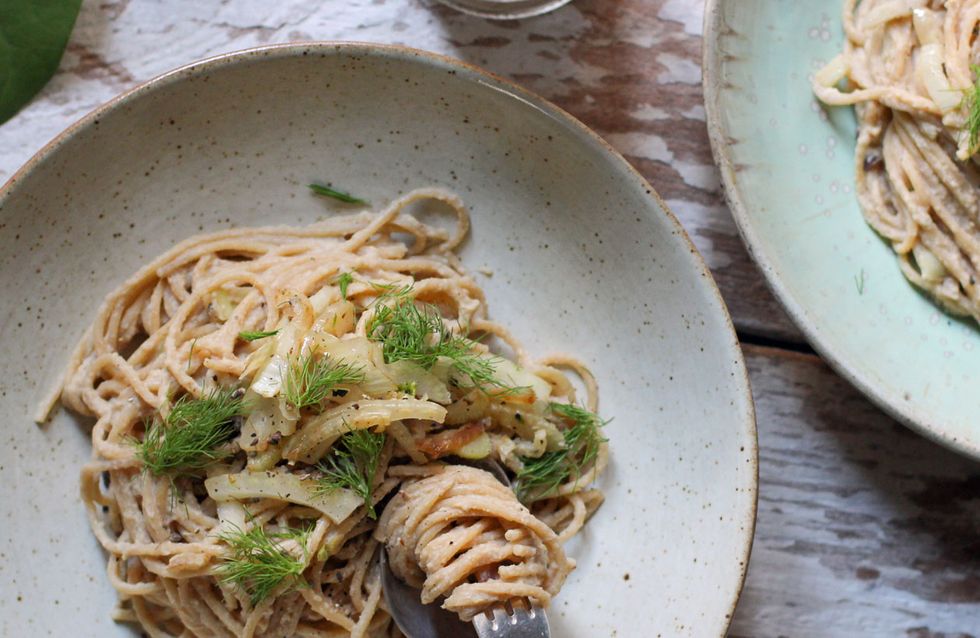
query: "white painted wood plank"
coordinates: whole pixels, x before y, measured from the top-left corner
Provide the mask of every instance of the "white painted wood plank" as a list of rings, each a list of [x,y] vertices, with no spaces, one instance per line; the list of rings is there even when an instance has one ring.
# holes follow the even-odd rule
[[[760,447],[760,498],[756,535],[746,586],[731,629],[732,636],[900,636],[936,638],[976,634],[980,619],[980,466],[916,435],[879,411],[814,356],[749,346],[746,351],[757,407]]]

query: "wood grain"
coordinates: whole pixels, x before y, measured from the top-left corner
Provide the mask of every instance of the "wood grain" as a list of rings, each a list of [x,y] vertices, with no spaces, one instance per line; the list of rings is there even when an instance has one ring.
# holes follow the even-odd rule
[[[757,409],[760,447],[760,499],[755,542],[746,585],[731,631],[733,636],[907,636],[911,638],[937,638],[977,634],[980,605],[980,466],[916,435],[881,413],[815,357],[767,348],[745,347]]]
[[[519,22],[494,22],[470,18],[431,1],[363,0],[328,2],[302,0],[215,2],[152,3],[117,0],[84,4],[60,71],[39,98],[18,116],[0,128],[0,180],[5,180],[46,141],[85,113],[120,92],[173,67],[222,52],[268,43],[317,39],[343,39],[397,43],[429,49],[467,60],[517,81],[563,107],[605,137],[633,163],[654,186],[683,223],[715,275],[738,328],[744,333],[791,341],[803,339],[772,297],[744,249],[723,199],[718,172],[712,161],[705,123],[700,71],[703,0],[580,0],[552,14]]]
[[[83,114],[118,93],[171,68],[207,56],[266,43],[316,39],[348,39],[406,44],[462,58],[515,80],[561,105],[600,133],[629,158],[655,186],[681,220],[712,269],[742,335],[800,343],[801,336],[776,303],[745,252],[723,198],[707,142],[700,79],[702,0],[578,0],[556,13],[528,21],[495,23],[464,17],[428,0],[301,0],[163,3],[106,0],[85,3],[58,75],[32,104],[0,129],[0,180],[6,179],[42,145]],[[980,593],[980,473],[977,466],[914,435],[879,412],[812,355],[750,346],[746,348],[758,410],[761,452],[761,493],[757,535],[747,585],[732,627],[733,636],[899,636],[937,638],[977,634]]]

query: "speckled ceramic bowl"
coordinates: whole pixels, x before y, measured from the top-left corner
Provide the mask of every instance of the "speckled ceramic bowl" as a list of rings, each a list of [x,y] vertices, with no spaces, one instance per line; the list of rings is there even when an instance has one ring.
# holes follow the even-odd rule
[[[0,584],[0,634],[9,636],[132,635],[108,619],[115,597],[77,497],[77,470],[89,453],[86,427],[64,412],[42,429],[29,422],[33,407],[55,380],[103,295],[155,254],[197,231],[270,223],[306,223],[339,212],[341,205],[310,195],[305,184],[325,179],[381,204],[411,188],[434,184],[457,190],[471,206],[474,230],[461,256],[471,269],[493,269],[483,280],[493,316],[509,325],[533,352],[574,351],[591,363],[602,387],[602,414],[611,418],[612,465],[601,483],[609,498],[582,535],[568,547],[580,565],[556,600],[551,616],[556,637],[723,635],[742,585],[753,531],[758,473],[753,411],[740,349],[712,278],[684,232],[647,183],[602,141],[562,111],[511,84],[458,62],[418,51],[358,44],[312,44],[274,47],[227,55],[176,70],[130,92],[83,119],[42,151],[0,191],[0,385],[6,436],[0,451]]]
[[[713,148],[723,176],[729,202],[744,239],[770,285],[812,345],[841,374],[892,415],[933,440],[980,460],[980,391],[980,332],[974,323],[951,318],[904,279],[891,249],[864,221],[854,193],[853,155],[856,125],[852,108],[822,108],[812,95],[808,78],[842,49],[841,0],[709,0],[706,12],[704,74],[707,114]]]

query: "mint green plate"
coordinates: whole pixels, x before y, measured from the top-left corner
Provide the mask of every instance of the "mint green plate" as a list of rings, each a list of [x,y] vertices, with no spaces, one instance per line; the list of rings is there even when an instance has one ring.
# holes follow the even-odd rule
[[[839,52],[843,41],[840,0],[708,0],[705,21],[704,83],[708,124],[715,158],[720,167],[729,203],[745,242],[781,302],[816,350],[840,373],[885,410],[925,436],[969,456],[980,459],[980,386],[980,334],[974,324],[949,317],[905,280],[890,249],[863,220],[854,192],[853,153],[856,126],[851,108],[822,108],[812,96],[808,77]]]

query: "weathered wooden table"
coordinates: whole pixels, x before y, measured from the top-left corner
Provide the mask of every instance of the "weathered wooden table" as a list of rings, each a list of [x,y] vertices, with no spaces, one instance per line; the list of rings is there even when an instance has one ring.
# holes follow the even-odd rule
[[[761,473],[758,526],[747,583],[731,631],[738,636],[869,636],[952,637],[978,633],[980,625],[980,468],[976,465],[910,433],[869,404],[815,356],[777,305],[743,247],[726,206],[708,145],[700,79],[703,0],[580,0],[550,15],[525,21],[495,23],[464,16],[425,0],[86,0],[59,73],[31,105],[0,128],[0,183],[61,129],[112,96],[169,68],[214,54],[267,43],[311,39],[343,39],[404,44],[446,53],[509,77],[559,104],[604,136],[641,170],[680,218],[714,272],[732,314],[745,350],[758,409]]]

